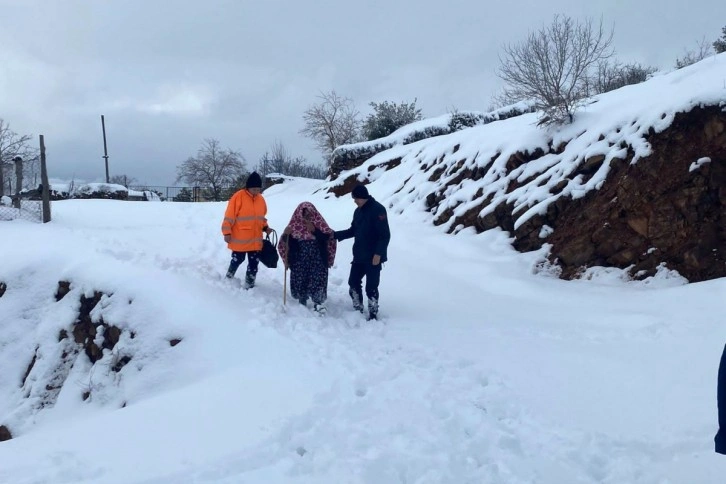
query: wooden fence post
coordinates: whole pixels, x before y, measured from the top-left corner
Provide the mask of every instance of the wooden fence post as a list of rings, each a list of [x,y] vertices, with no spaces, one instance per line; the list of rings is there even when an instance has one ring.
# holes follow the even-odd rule
[[[13,206],[19,210],[21,206],[21,192],[23,184],[23,161],[20,156],[16,156],[13,160],[15,164],[16,183],[15,192],[15,197],[13,201]]]
[[[44,135],[39,135],[40,151],[41,174],[42,192],[43,223],[51,222],[50,197],[50,187],[48,177],[46,162],[46,156],[44,140]]]
[[[0,197],[4,195],[4,172],[5,164],[3,160],[3,154],[1,148],[0,150]]]

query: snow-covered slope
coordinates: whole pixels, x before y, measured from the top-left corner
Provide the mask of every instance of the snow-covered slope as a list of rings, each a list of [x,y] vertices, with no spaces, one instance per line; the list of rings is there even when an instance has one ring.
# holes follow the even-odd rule
[[[469,127],[482,125],[520,115],[524,113],[533,112],[534,107],[532,102],[519,102],[490,112],[456,111],[432,118],[420,120],[401,127],[389,135],[378,139],[340,146],[336,148],[332,155],[334,168],[338,160],[343,160],[351,158],[371,157],[375,154],[396,146],[408,144],[426,138],[452,133]]]
[[[515,216],[515,230],[536,214],[544,214],[550,204],[562,197],[579,198],[589,191],[601,187],[609,172],[611,159],[627,159],[629,151],[633,153],[633,164],[651,153],[646,137],[649,132],[660,132],[668,127],[677,113],[689,111],[698,106],[726,106],[726,53],[711,56],[696,64],[670,73],[657,75],[648,81],[597,96],[577,113],[575,121],[568,125],[544,128],[537,125],[539,113],[531,113],[404,145],[397,145],[374,156],[357,168],[345,171],[325,186],[333,191],[352,179],[374,181],[379,180],[387,187],[381,195],[389,200],[395,211],[430,209],[433,220],[445,215],[447,230],[457,230],[457,217],[485,204],[478,216],[484,217],[501,204],[512,205]],[[586,162],[602,156],[598,169],[589,177],[576,173]],[[433,194],[441,201],[427,207],[427,197]],[[396,167],[389,170],[387,164],[396,159]],[[529,159],[526,163],[517,159],[521,155]],[[471,176],[461,177],[462,172],[467,172]],[[345,148],[352,151],[356,144]]]
[[[454,239],[426,223],[426,213],[414,209],[391,214],[392,240],[381,286],[382,322],[368,324],[350,310],[346,284],[351,245],[344,241],[330,279],[328,317],[320,319],[298,304],[282,308],[283,269],[261,269],[256,289],[246,292],[222,281],[229,255],[218,231],[225,204],[144,203],[101,200],[73,200],[54,203],[54,221],[43,226],[19,221],[0,224],[0,280],[8,285],[0,304],[0,424],[7,424],[16,437],[0,444],[0,483],[239,483],[243,482],[370,483],[720,483],[726,472],[726,462],[711,452],[716,423],[715,382],[718,359],[726,336],[721,317],[726,284],[722,281],[687,285],[665,274],[642,283],[623,282],[618,271],[598,271],[590,281],[567,282],[531,273],[542,253],[514,253],[504,232],[463,232]],[[90,298],[96,290],[107,294],[92,314],[127,333],[94,366],[80,353],[53,406],[41,409],[22,391],[21,382],[35,351],[40,353],[26,384],[40,385],[55,361],[60,329],[70,327],[82,293]],[[312,200],[335,229],[347,228],[354,208],[351,199],[324,199],[315,182],[300,180],[268,189],[271,225],[281,231],[298,202]],[[373,195],[395,204],[383,179],[369,187]],[[71,281],[71,292],[56,303],[57,281]],[[113,372],[114,353],[132,356],[124,368]]]

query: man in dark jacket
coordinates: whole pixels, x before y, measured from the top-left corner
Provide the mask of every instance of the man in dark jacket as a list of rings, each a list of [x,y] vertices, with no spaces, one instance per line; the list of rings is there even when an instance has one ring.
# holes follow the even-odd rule
[[[721,357],[718,374],[717,391],[717,399],[718,413],[719,429],[715,437],[715,450],[717,453],[726,455],[726,347],[725,347]]]
[[[377,319],[378,309],[379,293],[378,289],[382,264],[387,261],[387,249],[390,238],[390,231],[385,207],[370,196],[365,186],[359,185],[352,190],[352,196],[357,207],[354,213],[351,227],[346,230],[333,232],[333,237],[339,241],[354,237],[353,258],[348,282],[349,286],[349,293],[356,311],[364,312],[362,288],[362,279],[366,278],[365,290],[368,300],[369,319]]]

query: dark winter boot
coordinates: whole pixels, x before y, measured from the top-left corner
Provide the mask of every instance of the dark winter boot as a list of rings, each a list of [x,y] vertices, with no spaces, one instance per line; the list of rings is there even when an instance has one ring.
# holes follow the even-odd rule
[[[244,288],[245,289],[250,289],[254,287],[255,285],[256,276],[248,273],[245,277]]]
[[[352,300],[354,310],[364,313],[364,309],[362,299],[362,294],[359,293],[352,288],[349,290],[349,294]]]
[[[225,277],[228,279],[232,279],[234,277],[235,273],[231,271],[228,271]]]
[[[314,310],[319,316],[323,316],[326,314],[327,310],[324,304],[320,303],[315,303],[314,306]]]
[[[368,320],[375,320],[377,319],[378,311],[378,300],[374,298],[369,298],[368,301],[368,307],[369,313]]]

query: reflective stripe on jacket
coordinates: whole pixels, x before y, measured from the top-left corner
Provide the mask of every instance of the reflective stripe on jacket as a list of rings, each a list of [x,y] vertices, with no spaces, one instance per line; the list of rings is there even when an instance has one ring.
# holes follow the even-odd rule
[[[263,230],[267,225],[266,213],[267,209],[265,200],[262,194],[252,196],[245,188],[236,192],[230,199],[227,206],[221,229],[223,235],[231,235],[231,239],[228,245],[229,250],[240,252],[250,252],[262,250]]]

